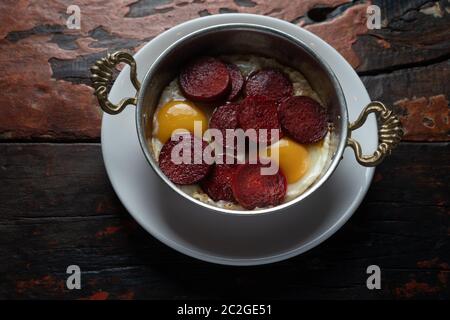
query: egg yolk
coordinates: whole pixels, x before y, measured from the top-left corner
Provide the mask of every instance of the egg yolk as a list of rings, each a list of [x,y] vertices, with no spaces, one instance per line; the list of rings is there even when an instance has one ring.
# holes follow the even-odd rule
[[[266,156],[270,157],[272,160],[277,162],[282,172],[285,176],[288,184],[294,183],[304,176],[308,169],[310,164],[309,161],[308,151],[303,145],[299,144],[288,138],[282,138],[276,143],[268,147],[266,151]],[[278,160],[277,158],[275,150],[278,150]]]
[[[187,101],[181,101],[173,100],[168,102],[160,108],[157,114],[157,122],[158,126],[156,136],[164,144],[167,140],[169,140],[173,132],[178,129],[184,129],[194,134],[194,125],[195,121],[201,122],[201,134],[203,134],[207,127],[207,119],[203,112],[191,102]]]

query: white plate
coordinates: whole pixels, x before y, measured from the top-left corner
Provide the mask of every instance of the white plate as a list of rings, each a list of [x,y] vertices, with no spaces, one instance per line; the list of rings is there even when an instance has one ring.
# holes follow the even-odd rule
[[[208,262],[231,265],[255,265],[275,262],[298,255],[318,245],[337,231],[350,217],[360,204],[367,191],[375,170],[358,165],[351,150],[347,149],[341,162],[332,177],[312,195],[291,208],[276,214],[240,216],[220,214],[197,206],[175,193],[158,178],[147,162],[139,145],[135,122],[135,107],[129,106],[121,114],[113,116],[104,114],[102,124],[102,151],[107,172],[113,187],[125,207],[143,228],[162,242],[180,252]],[[149,67],[162,51],[179,38],[204,27],[226,23],[252,23],[278,29],[302,40],[324,58],[333,69],[343,88],[348,105],[350,119],[355,119],[366,104],[370,101],[367,92],[356,73],[340,54],[318,37],[299,27],[284,21],[264,16],[245,14],[224,14],[200,18],[183,23],[163,33],[144,46],[135,56],[138,68],[138,75],[141,81]],[[354,134],[365,150],[375,150],[378,140],[375,117],[371,115],[365,125]],[[115,102],[124,97],[134,96],[134,90],[129,80],[129,67],[120,73],[110,93],[110,99]]]

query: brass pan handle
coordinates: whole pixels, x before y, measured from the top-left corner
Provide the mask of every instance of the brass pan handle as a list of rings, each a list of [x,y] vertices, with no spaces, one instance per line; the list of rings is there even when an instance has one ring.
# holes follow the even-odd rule
[[[94,94],[97,98],[102,110],[110,114],[119,114],[128,104],[137,105],[137,95],[140,89],[141,84],[137,78],[137,73],[136,62],[131,54],[121,51],[119,51],[112,54],[107,54],[107,56],[97,61],[94,66],[91,67],[92,79],[93,86],[95,90]],[[109,92],[108,85],[113,82],[113,72],[115,67],[121,62],[128,64],[130,67],[130,79],[137,92],[135,97],[124,98],[116,105],[109,101],[108,96]]]
[[[397,116],[381,102],[375,101],[368,104],[364,109],[355,122],[349,125],[349,135],[347,139],[347,146],[350,146],[354,151],[356,159],[361,166],[372,167],[381,163],[386,156],[390,154],[392,150],[397,146],[404,134],[402,126]],[[377,113],[379,117],[380,126],[378,130],[379,134],[379,144],[376,151],[371,155],[363,155],[361,145],[351,137],[351,133],[362,126],[370,113]]]

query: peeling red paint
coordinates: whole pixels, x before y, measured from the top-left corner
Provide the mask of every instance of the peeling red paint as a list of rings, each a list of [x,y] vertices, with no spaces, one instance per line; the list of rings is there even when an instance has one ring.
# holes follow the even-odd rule
[[[439,262],[439,257],[438,259],[437,257],[430,260],[425,260],[419,261],[417,262],[417,266],[420,268],[431,268],[436,267],[438,260]]]
[[[448,107],[449,101],[445,95],[438,95],[427,98],[423,97],[415,99],[405,99],[395,102],[394,105],[401,109],[403,115],[399,117],[403,125],[405,132],[404,140],[419,141],[423,140],[436,141],[446,141],[449,139],[450,125],[450,112]]]
[[[109,226],[102,230],[96,233],[96,237],[98,238],[102,238],[108,236],[110,236],[114,234],[123,228],[121,227],[123,226]]]
[[[367,17],[367,8],[369,4],[365,2],[365,4],[356,5],[348,9],[340,16],[330,21],[322,23],[306,26],[305,29],[309,30],[325,40],[343,55],[346,59],[354,68],[358,67],[360,63],[360,59],[352,48],[352,46],[357,40],[357,36],[366,34],[368,30],[366,25]]]
[[[135,293],[132,291],[128,291],[124,293],[117,296],[118,299],[123,300],[133,300],[135,296]]]
[[[107,31],[121,37],[138,39],[152,37],[173,26],[188,20],[199,17],[199,11],[207,9],[210,14],[217,14],[223,8],[242,13],[252,13],[266,15],[290,21],[302,16],[310,9],[318,5],[324,5],[330,7],[335,7],[344,3],[350,2],[350,0],[303,0],[299,1],[285,0],[270,1],[264,0],[253,0],[256,6],[250,7],[239,6],[234,0],[226,0],[210,1],[206,4],[201,2],[191,0],[187,6],[181,6],[176,2],[187,2],[183,1],[177,1],[166,6],[158,6],[159,10],[164,8],[168,11],[139,17],[127,17],[131,7],[129,6],[137,0],[122,0],[97,2],[90,0],[79,0],[75,3],[82,8],[82,19],[81,30],[71,32],[87,36],[90,30],[102,25]],[[65,25],[65,13],[68,6],[58,1],[50,1],[43,7],[41,2],[30,3],[25,0],[19,1],[12,1],[0,7],[1,20],[5,22],[0,25],[0,37],[4,37],[8,32],[28,30],[38,25],[48,24],[53,25]],[[8,12],[21,12],[21,19],[15,19]]]
[[[109,293],[105,291],[98,291],[89,296],[84,298],[80,298],[79,300],[107,300],[109,296]]]
[[[22,294],[29,290],[36,289],[43,289],[47,291],[56,292],[60,293],[65,291],[65,284],[63,280],[58,280],[53,277],[49,275],[46,275],[41,278],[26,280],[21,280],[16,282],[16,291],[18,294]]]
[[[419,261],[417,262],[417,266],[422,269],[440,269],[440,270],[437,274],[437,279],[440,285],[445,288],[447,285],[448,281],[448,277],[450,268],[448,263],[442,261],[437,257],[434,258],[430,260],[425,260]]]
[[[449,264],[445,262],[443,262],[437,257],[434,258],[430,260],[425,260],[419,261],[417,262],[417,266],[420,268],[428,269],[429,268],[438,268],[444,270],[449,270]]]
[[[411,280],[401,287],[397,288],[395,288],[394,292],[397,297],[402,298],[411,298],[416,296],[417,295],[425,295],[434,294],[440,291],[440,287],[433,287],[428,284],[424,282],[418,282],[414,279]]]

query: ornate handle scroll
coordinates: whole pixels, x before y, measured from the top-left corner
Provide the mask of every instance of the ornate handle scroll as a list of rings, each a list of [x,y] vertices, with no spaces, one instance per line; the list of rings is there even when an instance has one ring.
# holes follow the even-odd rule
[[[349,136],[347,140],[347,145],[351,147],[354,150],[356,159],[361,165],[368,167],[372,167],[377,165],[382,162],[385,157],[390,154],[392,150],[398,145],[403,135],[403,128],[397,116],[381,102],[374,101],[368,104],[355,122],[349,125]],[[379,144],[376,151],[371,155],[363,155],[361,145],[351,137],[351,133],[362,126],[370,113],[375,113],[379,114],[379,120],[380,124],[379,131]]]
[[[109,92],[108,85],[113,83],[113,71],[118,64],[123,62],[130,66],[130,80],[137,91],[136,96],[141,86],[139,81],[137,78],[137,71],[136,62],[130,53],[119,51],[112,54],[107,54],[107,56],[97,61],[94,66],[91,67],[92,79],[93,87],[95,90],[94,94],[97,98],[102,110],[110,114],[118,114],[129,104],[137,105],[137,96],[124,98],[116,105],[109,101],[108,96]]]

